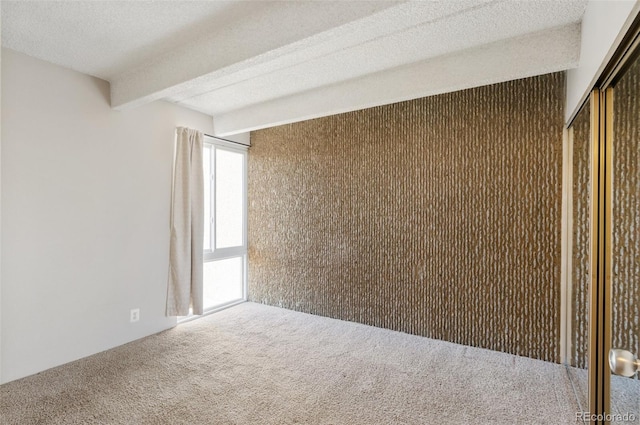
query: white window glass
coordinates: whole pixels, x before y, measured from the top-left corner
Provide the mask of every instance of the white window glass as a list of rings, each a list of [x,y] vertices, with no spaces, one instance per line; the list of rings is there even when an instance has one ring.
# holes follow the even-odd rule
[[[216,149],[215,170],[215,186],[216,194],[215,217],[215,248],[223,248],[243,246],[243,230],[244,216],[243,212],[244,158],[243,154],[222,149]]]
[[[204,185],[204,242],[203,247],[205,251],[212,250],[211,241],[211,191],[212,187],[211,182],[212,179],[211,174],[211,158],[212,148],[206,145],[203,149],[203,165],[204,173],[203,171]]]
[[[204,309],[208,312],[245,299],[246,251],[246,171],[247,151],[243,148],[212,137],[206,137],[203,149],[204,209],[203,261],[204,283]]]
[[[222,260],[216,260],[204,263],[204,308],[209,308],[233,301],[239,300],[243,298],[243,280],[244,272],[243,267],[244,261],[244,257],[235,257]]]

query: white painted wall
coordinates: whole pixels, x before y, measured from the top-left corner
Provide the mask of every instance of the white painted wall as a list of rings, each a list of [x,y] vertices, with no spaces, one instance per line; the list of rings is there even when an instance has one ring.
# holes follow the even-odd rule
[[[110,108],[108,83],[101,80],[4,49],[2,53],[2,97],[1,220],[2,232],[1,366],[3,383],[110,348],[171,327],[177,322],[164,316],[168,263],[170,190],[175,126],[187,126],[212,134],[212,117],[165,102],[155,102],[127,112],[117,112]],[[141,322],[129,324],[129,309],[141,308]]]
[[[227,136],[217,136],[219,137],[228,140],[232,141],[249,146],[250,146],[250,132],[243,132],[245,133],[240,133]],[[209,135],[216,136],[217,134],[215,128],[214,129],[214,133]],[[212,125],[214,125],[214,122],[212,122]]]
[[[591,90],[600,74],[611,58],[630,25],[640,9],[640,0],[600,0],[588,2],[582,22],[582,35],[580,61],[578,67],[567,72],[567,90],[565,114],[565,118],[568,123],[577,113],[579,108]]]

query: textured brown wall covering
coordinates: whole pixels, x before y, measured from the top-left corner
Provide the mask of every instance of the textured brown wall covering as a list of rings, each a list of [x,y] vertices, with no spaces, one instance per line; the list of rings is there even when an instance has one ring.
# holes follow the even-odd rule
[[[551,361],[558,361],[561,179],[564,74],[551,74],[344,114],[253,132],[249,161],[249,298],[253,301]]]
[[[590,179],[589,175],[591,135],[590,130],[590,107],[587,103],[575,120],[572,126],[574,131],[573,142],[573,220],[572,287],[571,361],[572,365],[583,368],[587,368],[588,337],[589,277],[589,257],[591,248],[589,243],[590,219]]]
[[[613,315],[613,345],[640,354],[640,60],[639,58],[614,89],[614,158],[613,223],[613,245],[612,249],[613,267],[612,287]]]

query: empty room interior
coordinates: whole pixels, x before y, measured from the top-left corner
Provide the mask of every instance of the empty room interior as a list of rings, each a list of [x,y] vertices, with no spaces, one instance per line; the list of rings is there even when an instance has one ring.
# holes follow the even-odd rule
[[[593,424],[640,423],[640,67],[640,0],[281,1],[1,1],[0,260],[0,424]]]

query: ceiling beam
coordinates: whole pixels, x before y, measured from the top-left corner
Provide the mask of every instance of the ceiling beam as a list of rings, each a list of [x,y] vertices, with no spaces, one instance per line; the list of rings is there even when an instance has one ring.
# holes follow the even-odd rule
[[[256,2],[255,10],[241,21],[233,23],[223,28],[212,28],[211,32],[177,49],[164,54],[144,65],[123,73],[111,79],[111,104],[115,109],[124,110],[167,97],[188,94],[195,90],[202,92],[203,84],[224,85],[255,76],[262,72],[274,71],[274,67],[288,66],[281,61],[284,56],[290,59],[326,40],[326,31],[401,5],[405,1],[379,2]]]
[[[351,111],[453,91],[569,69],[578,66],[581,24],[577,23],[506,40],[430,59],[402,67],[380,72],[356,79],[265,102],[214,116],[214,132],[221,137],[268,127]]]

